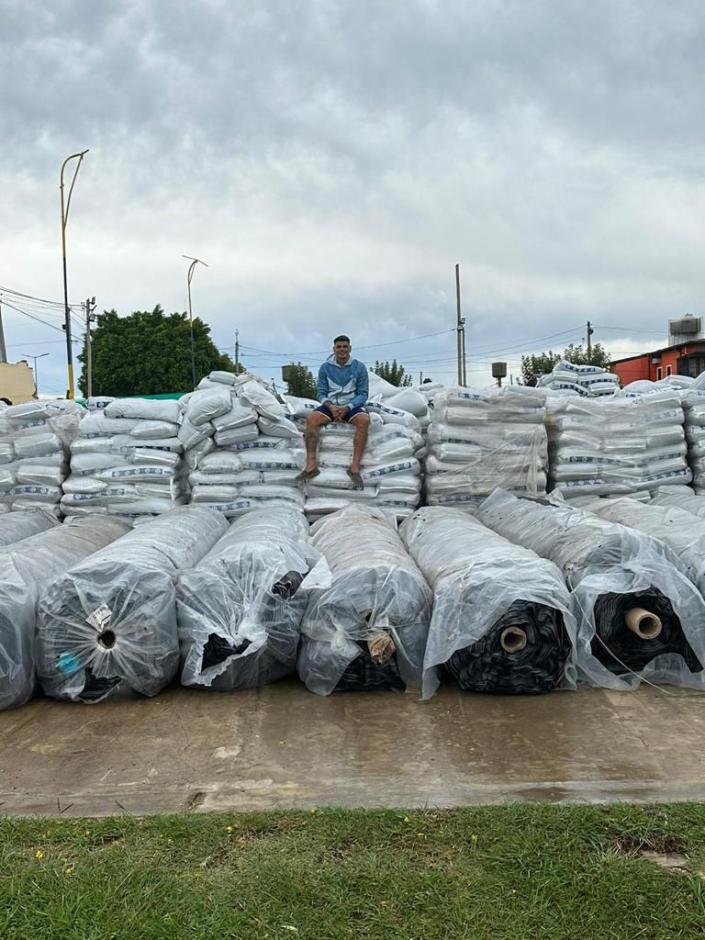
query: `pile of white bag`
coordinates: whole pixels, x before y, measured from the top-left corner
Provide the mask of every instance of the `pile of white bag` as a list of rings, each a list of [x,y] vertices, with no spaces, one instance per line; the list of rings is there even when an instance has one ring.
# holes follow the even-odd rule
[[[419,420],[412,413],[381,403],[368,403],[370,418],[369,436],[361,467],[364,489],[356,490],[347,473],[352,457],[354,426],[346,423],[331,422],[321,430],[318,457],[319,475],[305,484],[305,509],[309,519],[315,519],[353,504],[375,506],[390,515],[401,517],[409,516],[419,504],[422,483],[419,457],[424,446]],[[320,404],[313,400],[287,396],[287,402],[293,413],[292,419],[303,432],[308,415]]]
[[[67,516],[98,513],[137,518],[160,514],[188,501],[188,492],[182,458],[183,447],[179,439],[180,403],[175,400],[126,398],[103,402],[104,406],[91,409],[81,422],[78,437],[71,446],[71,474],[64,482],[61,509]]]
[[[538,377],[538,385],[552,391],[568,392],[583,397],[593,397],[613,396],[619,389],[619,380],[617,375],[598,366],[588,365],[577,365],[561,359],[551,372]]]
[[[549,433],[550,489],[559,490],[566,500],[587,496],[621,495],[649,492],[663,485],[682,485],[690,482],[692,475],[687,463],[687,449],[684,430],[684,414],[679,391],[666,388],[634,397],[620,395],[606,400],[591,400],[559,395],[549,397],[547,411]]]
[[[296,478],[304,463],[303,440],[300,430],[290,418],[290,409],[265,382],[247,373],[237,376],[227,372],[212,372],[195,391],[182,399],[183,411],[179,439],[184,449],[192,503],[217,509],[229,517],[238,516],[253,509],[276,506],[303,509],[304,497]]]
[[[688,461],[692,474],[692,486],[697,494],[705,493],[705,389],[692,385],[688,390],[683,392],[681,397],[685,415],[685,433],[688,450]]]
[[[4,408],[0,414],[0,504],[2,511],[43,508],[58,512],[62,493],[61,486],[68,472],[68,459],[69,447],[78,430],[82,409],[72,401],[60,400],[33,401]]]
[[[546,493],[548,460],[545,415],[546,394],[543,390],[520,385],[482,390],[455,388],[440,392],[435,399],[431,422],[427,434],[426,485],[428,505],[453,505],[460,508],[472,508],[498,486],[517,494],[542,495]]]

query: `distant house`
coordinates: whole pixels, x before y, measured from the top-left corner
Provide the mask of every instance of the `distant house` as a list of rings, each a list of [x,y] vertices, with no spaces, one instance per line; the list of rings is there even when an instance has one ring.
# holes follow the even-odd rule
[[[655,381],[673,375],[682,375],[694,377],[705,371],[705,339],[703,318],[689,315],[679,319],[669,321],[669,345],[649,352],[612,361],[611,368],[619,377],[622,386],[638,380],[648,380]]]
[[[6,399],[12,404],[20,404],[36,398],[36,390],[33,372],[26,362],[22,361],[17,363],[0,362],[0,398]]]

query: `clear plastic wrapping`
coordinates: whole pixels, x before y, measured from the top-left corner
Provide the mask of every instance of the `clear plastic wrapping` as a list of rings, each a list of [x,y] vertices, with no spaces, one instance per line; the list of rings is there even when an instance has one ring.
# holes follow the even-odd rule
[[[666,506],[650,503],[644,503],[624,496],[616,499],[599,499],[584,507],[603,518],[640,531],[665,543],[679,558],[690,580],[705,594],[705,525],[696,521],[693,515],[686,507]]]
[[[680,558],[663,543],[647,534],[601,518],[591,512],[563,503],[520,499],[498,489],[479,506],[478,519],[502,535],[552,561],[561,569],[571,591],[572,607],[578,624],[577,663],[580,678],[587,683],[617,689],[635,688],[643,677],[652,682],[666,682],[702,688],[705,657],[705,600],[689,579]]]
[[[574,682],[573,670],[567,667],[577,632],[569,593],[562,574],[556,565],[522,546],[514,544],[459,509],[426,506],[418,511],[401,526],[401,537],[434,591],[433,610],[424,660],[423,693],[425,699],[434,693],[444,672],[452,676],[464,690],[503,693],[533,693],[550,691],[565,681],[569,686]]]
[[[684,429],[684,415],[678,390],[666,388],[649,394],[632,397],[619,395],[611,398],[593,400],[566,396],[551,396],[548,401],[547,417],[549,432],[550,490],[558,490],[566,500],[582,496],[625,495],[641,491],[651,491],[664,484],[687,484],[693,478],[686,459],[687,450]]]
[[[548,463],[547,436],[544,422],[546,393],[542,390],[517,386],[484,390],[458,388],[445,390],[436,395],[427,437],[426,482],[427,501],[429,505],[450,505],[470,508],[499,485],[513,492],[540,495],[546,492]]]
[[[18,511],[6,514],[0,522],[0,547],[8,546],[58,525],[58,519],[48,511],[40,510]]]
[[[110,546],[75,566],[53,582],[44,593],[39,606],[38,671],[45,693],[54,698],[91,702],[135,692],[153,696],[175,677],[179,662],[176,614],[175,581],[178,572],[198,562],[228,528],[224,516],[209,509],[184,506],[146,521]]]
[[[181,574],[177,586],[177,611],[182,665],[181,684],[221,690],[257,688],[295,672],[301,620],[308,599],[300,585],[319,557],[309,542],[308,525],[302,511],[277,507],[252,511],[238,518],[204,558],[192,569]]]
[[[409,555],[394,527],[378,509],[352,505],[319,521],[313,528],[313,545],[324,557],[330,572],[329,580],[321,579],[319,587],[310,589],[310,599],[302,624],[302,638],[298,661],[298,674],[310,690],[319,694],[328,694],[336,690],[402,689],[420,682],[431,610],[431,591],[423,576]]]
[[[43,590],[56,578],[63,574],[72,566],[126,533],[128,526],[114,520],[92,518],[55,526],[27,537],[13,545],[0,550],[0,709],[21,705],[32,696],[35,684],[35,639],[37,602]]]

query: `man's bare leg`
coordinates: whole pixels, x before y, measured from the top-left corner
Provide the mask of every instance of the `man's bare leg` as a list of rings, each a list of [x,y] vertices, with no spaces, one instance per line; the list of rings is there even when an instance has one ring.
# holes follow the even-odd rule
[[[309,478],[318,473],[317,460],[317,452],[321,428],[330,422],[330,419],[325,415],[319,412],[312,412],[308,417],[304,436],[306,451],[306,461],[303,473],[299,476],[303,479]]]
[[[355,433],[353,443],[353,454],[351,463],[348,470],[348,474],[355,484],[360,488],[364,485],[360,475],[361,463],[368,437],[370,420],[368,414],[360,413],[350,420],[355,428]]]

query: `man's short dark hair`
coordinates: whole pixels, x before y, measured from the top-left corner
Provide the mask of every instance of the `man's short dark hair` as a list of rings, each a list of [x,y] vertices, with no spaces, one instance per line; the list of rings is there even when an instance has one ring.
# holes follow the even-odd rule
[[[350,343],[350,338],[346,335],[342,334],[338,336],[333,340],[333,344],[340,342],[345,342]]]

